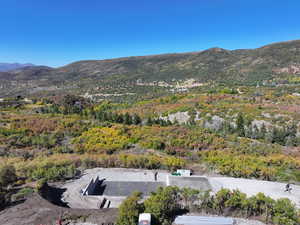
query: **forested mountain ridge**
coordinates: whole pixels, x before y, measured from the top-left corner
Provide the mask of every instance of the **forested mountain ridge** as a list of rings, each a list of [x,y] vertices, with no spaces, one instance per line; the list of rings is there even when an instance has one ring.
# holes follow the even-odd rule
[[[255,84],[258,82],[268,80],[286,75],[291,75],[300,74],[300,40],[292,41],[272,44],[255,49],[227,50],[219,48],[213,48],[203,51],[198,52],[131,57],[103,60],[94,60],[78,61],[62,67],[54,69],[47,67],[32,67],[22,70],[0,73],[0,78],[2,85],[0,95],[7,96],[18,94],[34,94],[46,91],[52,93],[74,93],[78,94],[86,92],[94,92],[106,86],[106,92],[114,92],[123,88],[125,92],[132,91],[132,87],[136,85],[136,81],[140,80],[144,82],[163,81],[169,82],[173,81],[184,80],[193,78],[198,82],[219,82],[243,84]],[[105,93],[102,89],[100,93]]]

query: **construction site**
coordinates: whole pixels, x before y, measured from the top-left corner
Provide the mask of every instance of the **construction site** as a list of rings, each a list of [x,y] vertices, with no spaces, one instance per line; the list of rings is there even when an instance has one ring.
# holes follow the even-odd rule
[[[203,190],[209,190],[211,187],[206,178],[193,176],[176,176],[170,175],[170,173],[166,171],[156,171],[133,169],[114,169],[94,168],[96,169],[86,170],[82,177],[76,180],[70,181],[62,187],[67,190],[63,193],[62,200],[71,208],[87,208],[91,209],[104,208],[117,208],[125,198],[135,191],[140,191],[145,199],[151,194],[149,193],[156,191],[158,187],[172,186],[185,187],[191,187]]]
[[[285,198],[289,199],[300,209],[300,185],[292,185],[292,192],[285,192],[285,183],[274,182],[251,179],[245,179],[217,176],[193,175],[185,170],[172,174],[168,171],[158,170],[127,169],[121,168],[95,168],[85,170],[80,177],[67,181],[56,186],[50,185],[45,187],[41,194],[35,193],[26,201],[14,207],[12,207],[0,212],[0,220],[2,225],[15,225],[22,217],[22,224],[26,225],[41,224],[52,224],[54,214],[57,219],[63,218],[70,221],[77,220],[71,225],[92,225],[103,224],[108,225],[115,224],[118,214],[118,208],[125,198],[135,191],[142,192],[144,200],[159,187],[171,186],[186,187],[201,190],[211,190],[212,194],[218,192],[221,188],[225,188],[233,190],[237,189],[249,196],[253,196],[260,192],[274,199]],[[222,225],[265,225],[264,223],[254,220],[209,215],[193,214],[179,216],[175,219],[174,224],[197,225],[203,224]]]
[[[227,188],[232,190],[237,189],[245,193],[249,196],[255,195],[261,192],[275,199],[284,198],[288,198],[300,208],[300,187],[294,184],[292,193],[284,192],[285,183],[283,183],[255,180],[224,177],[215,177],[191,175],[188,171],[182,170],[180,174],[173,175],[166,171],[159,170],[159,171],[135,169],[113,168],[94,168],[85,170],[82,176],[78,179],[67,182],[61,187],[66,190],[62,195],[62,201],[66,203],[70,208],[83,209],[116,208],[120,205],[125,198],[135,191],[142,192],[144,200],[151,194],[149,193],[156,191],[158,187],[173,186],[177,186],[181,188],[186,187],[201,190],[211,190],[214,194],[222,188]]]

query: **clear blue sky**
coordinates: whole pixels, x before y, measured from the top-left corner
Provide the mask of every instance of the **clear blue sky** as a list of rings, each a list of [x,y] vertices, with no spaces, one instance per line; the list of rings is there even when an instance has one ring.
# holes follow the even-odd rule
[[[0,0],[0,62],[27,62],[52,66],[60,66],[75,61],[87,59],[101,59],[125,56],[180,52],[197,51],[216,46],[229,49],[246,48],[255,48],[269,43],[294,39],[300,39],[300,0],[294,0]]]

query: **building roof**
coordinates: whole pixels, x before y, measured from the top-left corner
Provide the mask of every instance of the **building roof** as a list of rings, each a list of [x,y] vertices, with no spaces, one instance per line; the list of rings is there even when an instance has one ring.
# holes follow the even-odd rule
[[[232,218],[218,217],[212,217],[194,216],[180,216],[178,217],[177,217],[174,223],[176,225],[233,225],[234,223],[233,219]]]

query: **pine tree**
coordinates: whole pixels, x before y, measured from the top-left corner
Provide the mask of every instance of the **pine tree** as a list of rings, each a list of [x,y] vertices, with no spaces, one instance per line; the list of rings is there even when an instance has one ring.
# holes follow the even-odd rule
[[[153,124],[153,122],[150,116],[149,118],[148,116],[146,124],[148,126],[152,126]]]
[[[134,114],[133,119],[133,124],[137,125],[141,123],[142,121],[140,117],[136,114]]]
[[[115,122],[119,123],[123,123],[124,122],[124,118],[123,114],[116,114],[116,118]]]
[[[127,111],[123,117],[124,117],[124,122],[123,120],[124,124],[129,125],[130,125],[134,122],[132,122],[132,118],[129,114]]]
[[[260,133],[259,138],[265,139],[267,132],[267,130],[265,125],[263,122],[261,129],[260,128]]]
[[[237,132],[239,136],[244,137],[245,135],[244,120],[242,113],[239,113],[237,120]]]

